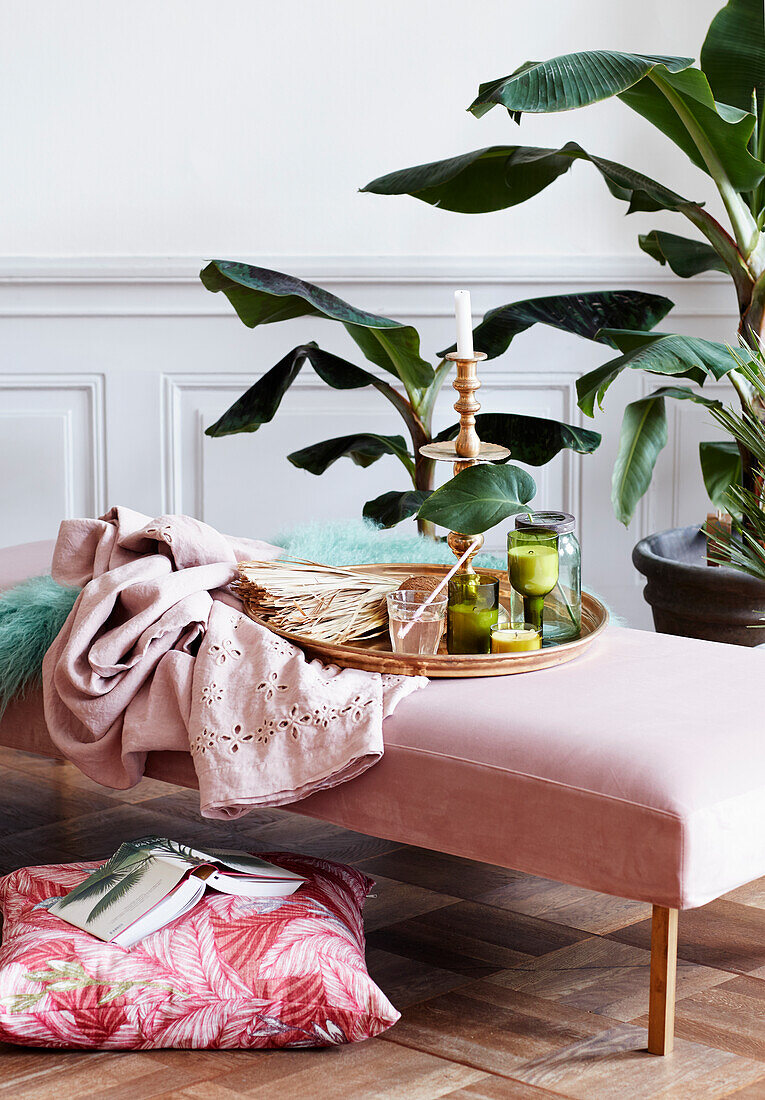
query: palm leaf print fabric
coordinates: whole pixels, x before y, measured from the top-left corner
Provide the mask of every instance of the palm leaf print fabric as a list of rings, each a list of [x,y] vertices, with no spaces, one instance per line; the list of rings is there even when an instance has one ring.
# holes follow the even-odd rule
[[[310,857],[273,853],[262,856],[307,878],[305,885],[288,899],[250,899],[209,892],[195,909],[128,950],[102,942],[62,921],[40,904],[67,892],[101,864],[91,862],[20,869],[0,880],[0,904],[5,922],[0,950],[0,1041],[36,1046],[99,1049],[315,1047],[355,1042],[380,1034],[400,1016],[369,976],[364,961],[363,904],[372,881],[351,867]]]

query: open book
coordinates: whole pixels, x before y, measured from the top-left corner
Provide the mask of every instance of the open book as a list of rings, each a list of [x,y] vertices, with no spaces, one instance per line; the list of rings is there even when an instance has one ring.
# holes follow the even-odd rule
[[[276,898],[290,896],[305,880],[301,876],[245,853],[220,849],[197,850],[166,838],[148,837],[124,843],[109,860],[63,897],[45,905],[48,910],[64,920],[104,941],[129,947],[192,909],[209,887],[221,892],[255,898]]]

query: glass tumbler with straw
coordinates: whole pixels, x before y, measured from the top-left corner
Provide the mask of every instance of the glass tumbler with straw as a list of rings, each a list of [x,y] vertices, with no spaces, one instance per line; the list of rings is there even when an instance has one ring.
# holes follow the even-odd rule
[[[508,534],[508,576],[513,589],[523,597],[524,620],[542,632],[544,599],[554,588],[558,580],[559,565],[558,554],[558,537],[555,531],[536,527],[534,530],[514,530]]]
[[[445,625],[447,602],[446,594],[437,599],[423,591],[409,590],[398,590],[387,595],[387,606],[391,644],[393,653],[415,655],[436,655]]]

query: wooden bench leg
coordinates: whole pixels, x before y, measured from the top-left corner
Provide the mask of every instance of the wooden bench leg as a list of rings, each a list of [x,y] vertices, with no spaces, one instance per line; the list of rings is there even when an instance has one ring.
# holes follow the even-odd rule
[[[654,905],[652,912],[648,1044],[648,1052],[657,1055],[667,1055],[673,1050],[677,956],[678,910]]]

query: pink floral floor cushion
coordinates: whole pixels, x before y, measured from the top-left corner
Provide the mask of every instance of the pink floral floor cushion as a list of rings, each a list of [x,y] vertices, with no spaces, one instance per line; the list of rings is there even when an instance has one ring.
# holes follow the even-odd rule
[[[365,966],[362,906],[372,881],[353,868],[313,858],[271,853],[264,857],[301,874],[308,880],[291,898],[253,900],[209,892],[195,909],[128,950],[98,941],[37,906],[44,899],[61,895],[81,881],[98,862],[24,868],[0,879],[0,905],[5,919],[0,954],[0,1041],[36,1046],[122,1049],[315,1047],[358,1041],[378,1035],[400,1016],[369,976]]]

